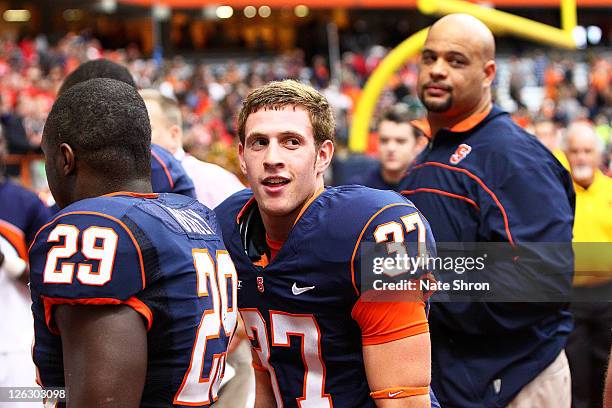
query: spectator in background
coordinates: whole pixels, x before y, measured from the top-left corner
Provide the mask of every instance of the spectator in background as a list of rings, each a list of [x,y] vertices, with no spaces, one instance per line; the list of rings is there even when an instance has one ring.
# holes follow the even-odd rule
[[[151,144],[151,180],[154,192],[160,193],[169,192],[185,195],[196,199],[196,195],[193,183],[179,162],[170,154],[158,145]],[[66,78],[59,91],[58,96],[77,84],[93,78],[106,78],[118,80],[136,88],[136,85],[132,77],[127,68],[108,60],[102,59],[87,62],[81,65]]]
[[[510,62],[510,73],[509,94],[512,99],[516,104],[518,109],[522,109],[526,107],[522,100],[521,91],[525,85],[526,78],[525,71],[523,68],[524,65],[520,59],[516,56],[512,56]]]
[[[32,315],[30,308],[31,303],[29,291],[27,286],[29,275],[27,264],[28,257],[27,250],[36,233],[48,219],[50,212],[38,197],[32,192],[6,179],[4,175],[5,159],[7,152],[7,144],[1,131],[0,134],[0,308],[2,315],[0,324],[0,387],[36,387],[36,373],[31,354],[31,347],[34,334]],[[30,403],[8,402],[0,402],[0,408],[25,407],[31,407]]]
[[[40,139],[44,122],[48,110],[41,112],[39,100],[29,95],[24,93],[18,97],[15,111],[11,113],[7,110],[3,109],[1,120],[5,130],[9,153],[14,154],[21,154],[33,152],[40,152]]]
[[[202,161],[186,153],[183,149],[183,141],[182,118],[179,106],[175,100],[163,95],[159,91],[151,89],[139,91],[146,104],[152,128],[152,142],[161,146],[171,153],[180,161],[188,175],[194,181],[197,200],[210,208],[214,208],[234,193],[245,188],[237,177],[220,166]]]
[[[573,214],[573,194],[569,175],[547,150],[491,101],[491,88],[496,71],[494,38],[489,29],[474,17],[463,14],[452,14],[439,19],[430,29],[421,55],[418,85],[419,97],[428,111],[427,120],[421,127],[432,136],[427,155],[420,155],[401,185],[414,203],[429,221],[437,242],[486,243],[495,242],[506,243],[508,249],[533,242],[571,242]],[[493,293],[488,296],[477,292],[476,299],[506,297],[516,301],[505,303],[464,301],[469,293],[459,293],[460,301],[433,302],[429,318],[432,342],[432,387],[442,406],[469,408],[508,407],[569,408],[571,403],[570,374],[564,347],[573,322],[565,304],[548,303],[547,293],[566,299],[570,295],[573,260],[571,254],[559,254],[558,247],[553,252],[540,245],[530,245],[522,258],[498,254],[487,263],[485,273],[458,275],[453,271],[439,271],[441,281],[462,280],[469,283],[490,283]]]
[[[576,263],[576,274],[574,282],[574,302],[571,307],[575,321],[575,329],[569,336],[567,350],[572,376],[572,402],[574,408],[598,408],[602,406],[603,387],[609,350],[612,345],[611,331],[612,327],[612,261],[611,245],[612,241],[612,218],[610,214],[612,207],[612,180],[603,174],[599,168],[602,159],[603,145],[596,135],[592,126],[584,121],[569,125],[565,150],[568,159],[576,193],[576,207],[573,242],[582,244],[575,245]],[[596,243],[609,243],[604,245]]]
[[[548,118],[540,118],[535,120],[533,127],[533,130],[536,137],[559,161],[566,169],[569,169],[569,165],[566,157],[561,147],[561,133],[554,121]]]
[[[356,177],[350,182],[378,189],[399,191],[398,187],[409,166],[427,143],[427,139],[423,136],[421,131],[412,126],[410,122],[414,118],[408,106],[404,104],[397,104],[385,113],[378,127],[378,156],[380,163],[372,170]]]

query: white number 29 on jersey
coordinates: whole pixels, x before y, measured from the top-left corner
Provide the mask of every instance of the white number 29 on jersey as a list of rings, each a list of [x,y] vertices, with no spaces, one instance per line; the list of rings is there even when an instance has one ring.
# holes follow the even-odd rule
[[[193,255],[195,268],[197,272],[197,284],[198,296],[210,296],[212,300],[213,310],[207,310],[203,315],[198,329],[197,338],[192,350],[189,368],[184,377],[181,386],[173,399],[175,404],[194,405],[210,404],[216,400],[225,367],[226,352],[214,355],[211,367],[205,378],[202,378],[207,345],[208,340],[219,338],[222,329],[230,340],[237,324],[237,277],[235,268],[227,251],[221,250],[216,252],[216,263],[207,249],[193,249]],[[228,290],[232,291],[231,307],[229,303]],[[211,284],[209,292],[207,283]]]
[[[204,312],[197,330],[197,337],[191,353],[190,365],[174,398],[174,404],[195,405],[210,404],[216,400],[225,367],[226,352],[215,354],[209,372],[203,373],[208,340],[220,338],[221,329],[230,340],[237,324],[237,277],[235,268],[227,251],[223,250],[216,251],[215,261],[207,249],[192,249],[192,256],[197,275],[197,297],[210,297],[213,308]],[[81,237],[81,252],[86,259],[99,261],[98,271],[93,273],[91,264],[83,263],[60,262],[60,259],[69,259],[79,251],[79,237],[80,231],[75,225],[59,224],[51,231],[47,242],[60,242],[63,237],[64,244],[53,246],[48,253],[43,274],[43,283],[72,284],[75,272],[79,282],[86,285],[101,286],[111,281],[118,243],[118,234],[111,228],[92,226],[84,230]],[[232,293],[230,306],[229,292]]]
[[[99,261],[98,271],[93,273],[91,264],[79,263],[76,267],[78,280],[81,284],[95,286],[103,286],[111,280],[118,242],[118,234],[111,228],[92,226],[83,231],[81,239],[81,252],[86,259]],[[68,262],[61,263],[61,267],[57,269],[60,258],[70,258],[78,252],[78,240],[80,231],[75,225],[59,224],[50,232],[47,242],[59,242],[60,238],[64,237],[64,244],[53,246],[48,253],[43,274],[43,282],[57,284],[72,284],[75,272],[75,264]],[[102,245],[95,245],[99,239]]]

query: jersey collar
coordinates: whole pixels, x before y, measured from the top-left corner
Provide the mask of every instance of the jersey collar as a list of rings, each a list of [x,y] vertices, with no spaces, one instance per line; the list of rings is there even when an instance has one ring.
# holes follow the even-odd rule
[[[124,196],[128,196],[142,198],[156,198],[160,195],[157,193],[142,193],[123,191],[117,191],[119,192],[114,192],[102,195],[105,197]]]
[[[324,186],[316,192],[302,207],[293,225],[295,226],[306,210],[316,199],[324,190]],[[247,211],[256,201],[253,195],[244,205],[237,215],[236,219],[236,223],[239,224]]]

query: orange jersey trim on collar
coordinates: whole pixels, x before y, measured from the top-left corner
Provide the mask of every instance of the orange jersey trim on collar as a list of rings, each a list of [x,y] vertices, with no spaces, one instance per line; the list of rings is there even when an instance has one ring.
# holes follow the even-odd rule
[[[471,130],[484,120],[488,116],[492,109],[492,105],[490,105],[484,110],[473,114],[467,118],[459,122],[452,126],[449,130],[453,132],[465,132]],[[410,122],[412,125],[422,131],[428,138],[432,138],[431,131],[431,127],[429,122],[426,118],[421,120],[414,120]]]
[[[103,197],[126,196],[136,197],[143,198],[156,198],[160,195],[157,193],[140,193],[124,191],[120,191],[116,192],[110,193],[103,195]]]
[[[270,238],[267,233],[265,237],[267,246],[270,250],[270,260],[265,253],[261,255],[260,260],[253,262],[254,265],[263,268],[267,267],[274,259],[286,241],[275,241]],[[324,190],[324,187],[315,192],[315,193],[311,198],[307,200],[300,210],[293,225],[295,226],[306,210]],[[238,214],[236,220],[238,224],[240,221],[247,209],[256,201],[253,195],[244,205]]]

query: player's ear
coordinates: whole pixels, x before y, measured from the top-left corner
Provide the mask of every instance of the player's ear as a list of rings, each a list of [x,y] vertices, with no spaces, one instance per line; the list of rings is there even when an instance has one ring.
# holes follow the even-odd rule
[[[245,176],[247,176],[245,160],[244,159],[244,147],[242,143],[239,143],[238,148],[238,152],[240,168],[242,172]]]
[[[485,63],[484,68],[485,80],[483,84],[484,86],[489,87],[491,86],[494,80],[496,73],[496,64],[494,60],[490,60]]]
[[[329,166],[334,152],[334,145],[331,140],[327,139],[322,143],[317,152],[317,159],[315,165],[319,174],[325,172]]]
[[[60,146],[61,164],[62,172],[64,176],[67,176],[74,172],[76,168],[76,163],[74,151],[70,145],[66,143],[62,143]]]
[[[174,149],[177,150],[182,144],[183,133],[181,127],[177,125],[172,125],[170,128],[170,133]]]

